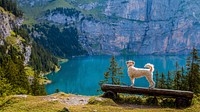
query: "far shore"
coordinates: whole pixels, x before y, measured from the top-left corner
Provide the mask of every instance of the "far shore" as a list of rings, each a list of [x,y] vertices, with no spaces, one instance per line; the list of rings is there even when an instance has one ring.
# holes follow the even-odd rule
[[[60,65],[61,64],[65,63],[69,61],[68,59],[63,59],[59,58],[58,60]]]
[[[54,72],[55,73],[59,72],[61,70],[61,66],[55,66],[55,70],[54,71],[44,72],[46,73],[41,73],[41,74],[43,77],[50,74]],[[59,64],[59,65],[64,63],[68,62],[68,59],[64,59],[58,58]],[[50,84],[52,81],[48,79],[47,81],[47,79],[42,83],[46,84]]]

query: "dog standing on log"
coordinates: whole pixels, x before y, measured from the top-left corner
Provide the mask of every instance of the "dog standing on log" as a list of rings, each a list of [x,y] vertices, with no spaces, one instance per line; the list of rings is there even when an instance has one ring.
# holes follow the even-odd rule
[[[126,64],[128,68],[128,74],[131,80],[132,84],[131,86],[135,86],[134,85],[135,78],[139,78],[145,76],[148,81],[150,86],[148,87],[150,88],[154,88],[155,86],[155,82],[153,81],[153,77],[154,65],[149,63],[148,63],[143,67],[150,68],[148,69],[138,68],[134,67],[135,63],[134,61],[130,60],[126,62]]]

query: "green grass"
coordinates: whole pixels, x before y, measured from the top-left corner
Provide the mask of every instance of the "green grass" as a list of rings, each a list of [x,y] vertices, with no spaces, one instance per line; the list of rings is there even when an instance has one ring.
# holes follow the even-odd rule
[[[36,19],[42,15],[43,13],[49,9],[49,10],[56,9],[58,7],[73,8],[73,6],[69,4],[69,3],[64,0],[55,0],[55,1],[47,3],[47,4],[43,6],[35,5],[34,7],[26,6],[22,7],[22,9],[25,13],[25,20],[23,24],[27,24],[32,25],[30,24],[35,24],[37,23]]]
[[[196,96],[193,98],[193,102],[194,104],[190,107],[185,109],[165,108],[141,108],[143,109],[138,108],[134,108],[126,106],[121,105],[117,103],[116,103],[110,99],[100,100],[101,98],[96,96],[89,99],[89,104],[85,105],[82,105],[72,106],[62,103],[58,102],[60,101],[55,101],[43,100],[47,97],[55,97],[60,99],[67,98],[71,96],[75,96],[76,95],[61,93],[57,93],[59,94],[53,94],[50,96],[28,96],[27,98],[11,96],[4,97],[0,97],[0,112],[47,112],[57,112],[61,111],[64,107],[67,107],[70,111],[71,112],[91,112],[95,111],[100,112],[111,112],[109,111],[116,112],[164,112],[168,111],[192,112],[199,112],[200,110],[200,96]],[[134,98],[133,98],[134,100],[136,99]],[[129,98],[131,97],[126,97]]]
[[[0,112],[29,112],[27,111],[32,112],[54,112],[58,111],[64,107],[64,105],[56,101],[46,101],[41,99],[43,98],[39,97],[29,96],[26,98],[21,98],[11,97],[8,99],[7,97],[7,102],[5,101],[3,101],[7,103],[5,104],[4,105],[0,110]]]
[[[58,7],[69,8],[75,8],[77,10],[82,12],[83,14],[88,15],[90,14],[94,16],[93,17],[100,19],[104,19],[106,17],[102,14],[101,13],[103,8],[101,7],[97,7],[93,9],[88,11],[84,10],[81,9],[76,6],[73,6],[75,5],[69,3],[69,1],[65,0],[56,0],[52,2],[50,2],[42,6],[36,5],[34,7],[26,6],[22,7],[22,9],[25,13],[25,22],[24,20],[23,24],[27,24],[30,25],[35,24],[37,23],[36,19],[41,17],[44,13],[44,12],[48,10],[52,10],[58,8]],[[78,2],[78,4],[84,4],[94,2],[98,0],[81,0],[76,2]],[[103,0],[99,0],[101,1],[97,1],[100,2],[104,2]]]
[[[88,102],[89,105],[103,105],[101,106],[105,105],[104,106],[108,105],[117,106],[117,105],[113,100],[109,99],[107,99],[101,100],[101,98],[93,96],[93,97],[90,98]]]

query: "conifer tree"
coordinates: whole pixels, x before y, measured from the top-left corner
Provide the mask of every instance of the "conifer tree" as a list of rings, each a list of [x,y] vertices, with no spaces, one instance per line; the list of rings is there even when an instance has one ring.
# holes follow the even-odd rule
[[[118,67],[118,65],[116,61],[115,62],[115,58],[113,55],[110,62],[110,67],[108,69],[109,76],[111,77],[111,84],[118,85],[122,84],[123,83],[119,80],[122,78],[123,78],[123,76],[122,67]]]
[[[13,88],[11,84],[10,84],[6,78],[0,78],[0,97],[3,96],[5,96],[13,94]]]
[[[38,74],[40,73],[36,72],[34,75],[34,78],[32,86],[31,84],[32,90],[33,95],[40,95],[40,87]]]
[[[155,87],[157,88],[159,84],[159,74],[157,69],[156,71],[156,75],[155,73],[156,79],[156,83]]]
[[[40,86],[40,95],[47,95],[46,88],[45,90],[45,85],[43,84],[41,85]]]
[[[59,93],[61,91],[57,88],[55,91],[55,93]]]
[[[188,86],[188,90],[192,91],[196,93],[200,93],[200,59],[198,55],[198,50],[195,48],[193,48],[192,52],[191,52],[189,57],[187,59],[187,65],[186,63],[187,71],[187,78]]]
[[[186,77],[185,70],[183,66],[181,69],[181,88],[179,89],[183,90],[187,90],[188,83]]]
[[[123,78],[123,76],[122,67],[119,67],[116,61],[115,62],[115,58],[113,55],[110,61],[110,65],[107,72],[104,73],[104,80],[101,80],[99,83],[100,87],[102,84],[110,83],[114,85],[118,85],[123,84],[125,83],[121,82],[121,78]],[[99,91],[98,89],[97,91]]]
[[[173,82],[172,81],[171,73],[172,72],[168,71],[166,83],[167,85],[166,84],[167,88],[167,89],[171,89],[172,87]]]
[[[181,80],[182,82],[181,76],[181,72],[179,68],[180,68],[178,63],[177,61],[175,65],[176,67],[174,79],[174,87],[172,88],[179,90],[181,89],[181,82],[182,84]]]
[[[32,90],[33,95],[37,95],[35,96],[42,95],[46,95],[47,94],[45,88],[44,84],[40,84],[39,77],[39,72],[36,72],[34,75],[34,79],[32,85],[31,84]]]
[[[161,80],[160,78],[158,87],[164,89],[166,88],[166,79],[164,73],[161,74]]]

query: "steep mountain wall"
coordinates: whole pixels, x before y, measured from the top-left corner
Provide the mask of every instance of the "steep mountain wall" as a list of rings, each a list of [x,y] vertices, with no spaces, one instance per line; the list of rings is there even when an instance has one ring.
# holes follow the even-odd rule
[[[44,21],[49,21],[49,23],[62,25],[66,27],[70,26],[77,27],[79,36],[78,40],[83,48],[91,55],[96,54],[121,54],[125,53],[130,54],[185,54],[190,51],[192,47],[200,48],[200,10],[199,6],[200,2],[199,0],[101,0],[99,1],[95,0],[88,2],[84,3],[77,0],[69,1],[71,0],[65,0],[70,4],[77,10],[81,10],[81,13],[73,16],[69,16],[60,11],[50,10],[50,13],[43,15],[39,15],[37,19],[39,22]],[[43,4],[47,4],[50,2],[43,2]]]
[[[127,53],[152,54],[171,54],[178,53],[184,54],[188,52],[192,47],[200,48],[200,31],[199,16],[200,8],[198,8],[199,1],[191,0],[178,0],[174,1],[170,0],[131,0],[127,1],[121,0],[114,1],[112,0],[108,0],[103,13],[110,19],[103,21],[95,22],[86,20],[82,22],[82,30],[87,33],[86,36],[89,37],[87,41],[94,40],[92,43],[100,44],[102,46],[101,52],[109,51],[114,52],[126,51]]]

